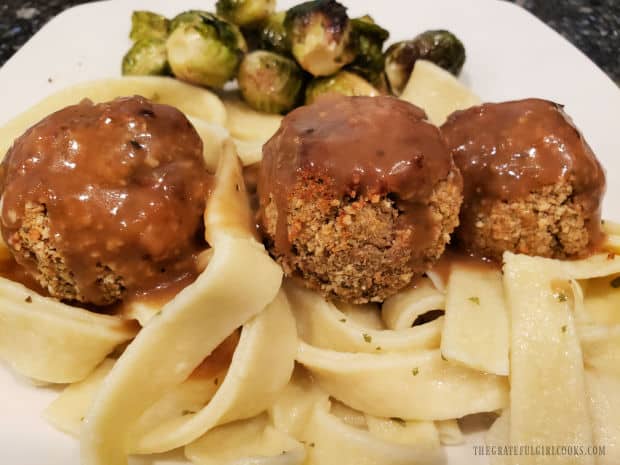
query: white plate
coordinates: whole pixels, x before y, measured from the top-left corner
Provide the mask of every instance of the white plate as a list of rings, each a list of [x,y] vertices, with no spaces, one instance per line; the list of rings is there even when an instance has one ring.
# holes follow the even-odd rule
[[[448,28],[462,38],[468,53],[462,79],[486,101],[499,101],[530,97],[540,97],[563,103],[607,169],[608,191],[604,207],[605,217],[620,219],[620,203],[614,202],[620,195],[620,169],[618,135],[620,128],[620,90],[609,78],[579,51],[533,16],[513,4],[492,0],[451,1],[447,0],[342,0],[350,6],[351,17],[369,13],[392,33],[390,41],[409,38],[428,28]],[[119,75],[121,58],[130,45],[128,38],[131,10],[148,9],[172,16],[185,9],[195,8],[212,10],[214,0],[116,0],[82,5],[66,11],[46,25],[0,69],[0,125],[50,93],[68,85],[90,79]],[[80,465],[77,441],[54,430],[41,418],[40,413],[53,398],[55,390],[31,387],[0,367],[0,463],[15,465]],[[449,464],[475,465],[487,461],[474,456],[470,445],[460,448],[448,448]],[[159,459],[157,463],[177,463],[173,454]],[[288,7],[298,1],[279,0],[280,7]],[[152,463],[148,459],[133,462],[143,464]]]

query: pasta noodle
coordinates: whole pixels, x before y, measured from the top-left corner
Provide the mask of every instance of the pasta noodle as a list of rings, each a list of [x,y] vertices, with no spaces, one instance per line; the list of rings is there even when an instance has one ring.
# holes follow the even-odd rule
[[[589,397],[593,428],[593,444],[605,446],[605,454],[598,457],[597,465],[616,465],[620,462],[620,379],[616,376],[608,374],[601,371],[593,370],[586,373],[586,384]]]
[[[447,293],[445,320],[441,337],[441,352],[447,359],[484,372],[507,376],[509,372],[508,354],[509,350],[509,333],[507,312],[503,293],[502,276],[498,270],[454,264],[451,270]]]
[[[127,454],[130,448],[130,429],[140,416],[166,392],[184,381],[198,364],[227,336],[263,309],[276,296],[283,272],[270,259],[262,246],[254,240],[249,221],[249,207],[243,201],[244,191],[240,165],[236,158],[229,154],[221,159],[215,190],[208,203],[205,219],[207,241],[213,246],[214,253],[207,268],[194,283],[183,290],[162,309],[161,313],[142,330],[112,369],[85,420],[82,435],[82,459],[85,463],[111,465],[127,463]],[[241,293],[237,291],[239,286],[245,290]]]
[[[247,420],[239,421],[222,426],[212,430],[185,448],[185,454],[191,460],[202,465],[222,465],[226,464],[245,465],[301,465],[304,461],[306,454],[304,446],[296,440],[272,427],[269,423],[266,414]]]
[[[132,453],[150,453],[167,451],[191,442],[215,426],[239,419],[249,418],[267,409],[290,379],[297,343],[294,321],[284,294],[280,293],[278,297],[253,319],[244,325],[239,343],[234,353],[231,365],[219,388],[210,400],[194,413],[188,414],[181,409],[177,409],[173,417],[164,422],[160,419],[153,421],[140,431],[134,433],[136,443],[129,446]],[[278,335],[277,340],[273,338],[274,333]]]
[[[437,289],[431,280],[426,278],[422,278],[415,283],[415,285],[387,299],[382,306],[382,318],[388,328],[393,330],[410,328],[418,317],[432,310],[443,310],[445,307],[445,295]]]
[[[138,326],[132,322],[113,316],[98,314],[64,304],[53,299],[40,296],[22,285],[0,277],[0,358],[6,361],[16,372],[35,380],[54,383],[68,383],[82,380],[109,354],[118,346],[132,339],[137,332]]]
[[[436,449],[440,447],[440,442],[438,430],[434,422],[428,421],[419,421],[411,420],[407,421],[400,419],[380,418],[369,415],[366,415],[366,419],[368,430],[372,435],[389,443],[400,444],[408,446],[419,446],[423,448]]]
[[[420,107],[425,110],[430,121],[437,125],[443,124],[449,115],[455,111],[477,105],[481,103],[480,98],[447,71],[431,62],[424,60],[416,60],[413,71],[403,92],[401,98]]]
[[[232,137],[239,140],[249,142],[257,142],[262,146],[278,129],[282,119],[281,115],[259,112],[251,108],[237,97],[231,96],[224,96],[223,101],[227,114],[226,126],[230,132]]]
[[[203,140],[203,156],[208,169],[217,175],[204,217],[205,237],[211,248],[200,256],[200,277],[163,306],[144,302],[125,303],[119,316],[100,315],[43,297],[14,282],[0,278],[0,357],[19,373],[39,381],[69,384],[45,412],[45,417],[59,430],[80,438],[83,465],[125,465],[129,454],[153,454],[183,447],[186,458],[200,465],[399,465],[444,463],[444,452],[440,446],[462,444],[465,440],[457,419],[480,412],[502,412],[487,434],[487,444],[537,444],[606,445],[606,456],[597,458],[596,465],[615,465],[620,462],[620,298],[616,277],[620,276],[620,259],[610,252],[571,262],[505,254],[503,278],[500,271],[453,264],[449,278],[433,270],[382,304],[354,305],[328,301],[318,294],[282,279],[282,272],[258,240],[241,169],[261,160],[263,144],[276,132],[283,117],[256,112],[238,100],[164,77],[95,80],[56,93],[0,129],[0,150],[6,150],[15,136],[48,113],[85,97],[98,101],[136,93],[183,110]],[[433,122],[440,124],[451,111],[480,102],[478,98],[447,74],[428,62],[418,61],[402,98],[424,107]],[[567,464],[594,465],[593,457],[493,456],[493,465]],[[620,225],[607,222],[605,248],[620,252]],[[224,362],[214,355],[221,348],[231,349]],[[0,257],[11,256],[6,245],[0,240]]]
[[[422,463],[430,465],[442,463],[440,449],[407,446],[385,441],[362,429],[348,425],[337,417],[331,414],[320,405],[315,405],[311,416],[304,432],[304,441],[311,446],[308,449],[308,463],[313,464],[366,465],[409,465],[413,463]]]
[[[100,388],[101,384],[114,365],[114,359],[105,359],[86,379],[67,386],[60,396],[53,401],[47,408],[44,413],[44,417],[53,425],[60,430],[75,437],[79,437],[82,422],[89,409],[96,394]]]
[[[549,262],[542,259],[505,253],[505,283],[511,314],[512,337],[511,342],[510,443],[532,445],[576,444],[592,445],[592,433],[584,382],[583,359],[573,318],[566,298],[560,298],[551,284],[556,276],[554,268],[544,266]],[[592,456],[564,457],[558,463],[593,464]],[[533,455],[520,457],[520,465],[549,463],[544,456]]]
[[[506,378],[485,374],[455,365],[442,359],[439,350],[423,350],[400,353],[375,354],[338,352],[317,348],[301,342],[297,358],[312,374],[320,386],[337,399],[354,408],[379,417],[398,417],[406,419],[429,420],[455,419],[471,413],[497,410],[506,406],[508,401],[508,384]]]
[[[440,441],[442,445],[458,445],[463,444],[465,440],[457,421],[455,420],[444,420],[440,421],[436,421],[435,424],[437,428],[439,436]]]
[[[419,348],[433,348],[438,346],[442,322],[441,319],[422,325],[400,330],[391,330],[371,329],[357,323],[331,303],[326,301],[316,293],[290,284],[286,289],[296,317],[300,337],[314,346],[338,351],[375,353],[386,351],[402,351]]]

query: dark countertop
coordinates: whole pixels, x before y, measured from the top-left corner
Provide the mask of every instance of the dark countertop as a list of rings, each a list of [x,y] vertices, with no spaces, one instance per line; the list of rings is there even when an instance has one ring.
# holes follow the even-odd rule
[[[620,83],[620,60],[617,55],[620,50],[620,0],[562,0],[558,1],[540,0],[512,0],[529,10],[572,42],[613,78],[616,82]],[[86,1],[82,0],[5,0],[0,6],[0,66],[33,34],[49,19],[63,10]]]

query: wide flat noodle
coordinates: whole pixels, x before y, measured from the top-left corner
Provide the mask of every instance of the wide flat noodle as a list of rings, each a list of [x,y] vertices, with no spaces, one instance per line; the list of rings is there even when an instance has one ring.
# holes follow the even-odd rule
[[[431,465],[442,463],[442,457],[439,449],[424,447],[415,447],[387,442],[362,429],[347,424],[331,413],[321,405],[316,405],[303,434],[305,443],[309,446],[307,450],[308,454],[307,465],[327,465],[331,464],[346,465],[409,465],[417,463]]]
[[[227,114],[227,119],[224,125],[230,132],[233,137],[242,141],[259,143],[261,146],[275,134],[279,127],[283,118],[281,115],[261,112],[254,110],[241,100],[238,95],[223,95],[223,101]]]
[[[32,379],[54,383],[68,383],[82,380],[118,346],[132,339],[138,331],[138,324],[113,316],[99,314],[67,305],[53,299],[41,296],[22,285],[0,277],[0,357],[4,360],[17,372]]]
[[[510,427],[510,416],[509,409],[505,409],[501,415],[497,418],[488,431],[485,437],[485,441],[488,446],[495,448],[496,453],[489,456],[491,465],[511,465],[511,457],[507,455],[502,455],[496,452],[502,449],[509,445]]]
[[[435,424],[437,428],[439,436],[439,439],[442,445],[462,445],[465,441],[463,434],[460,428],[457,420],[453,419],[449,420],[436,421]]]
[[[430,121],[437,125],[443,124],[449,115],[456,110],[465,109],[481,103],[480,98],[476,95],[449,72],[431,62],[424,60],[417,60],[409,80],[400,98],[420,107],[425,110]]]
[[[612,274],[612,275],[581,281],[581,285],[583,290],[583,303],[585,316],[588,322],[593,324],[614,325],[620,324],[620,274]]]
[[[306,455],[304,446],[293,438],[269,425],[268,416],[264,414],[247,420],[238,421],[221,426],[210,431],[194,442],[186,446],[185,454],[189,460],[200,465],[300,465],[304,462]]]
[[[158,103],[169,104],[177,108],[187,115],[193,116],[213,124],[224,126],[227,118],[225,107],[219,98],[213,93],[203,88],[191,85],[172,78],[149,76],[110,78],[81,83],[64,89],[48,97],[7,123],[4,127],[0,128],[0,154],[4,155],[15,139],[31,126],[51,113],[69,105],[75,104],[87,97],[95,102],[104,102],[123,96],[141,95]]]
[[[297,438],[301,438],[304,429],[312,413],[314,407],[317,403],[327,410],[329,409],[329,402],[328,395],[314,383],[308,372],[298,364],[289,383],[282,391],[278,397],[268,410],[269,415],[274,426],[279,430],[289,434]]]
[[[614,375],[620,379],[620,325],[610,326],[588,326],[579,328],[579,334],[586,368],[602,373]]]
[[[260,313],[244,325],[238,345],[233,355],[232,362],[215,395],[201,408],[189,413],[182,406],[164,418],[157,418],[144,424],[139,424],[140,428],[132,432],[129,449],[133,453],[147,453],[162,452],[182,446],[196,439],[211,428],[228,422],[251,417],[267,409],[274,401],[289,381],[294,367],[294,359],[297,347],[297,339],[294,320],[284,293],[280,292],[276,298]]]
[[[584,372],[582,355],[573,318],[566,298],[561,298],[552,286],[557,271],[547,266],[549,262],[540,258],[506,253],[504,257],[504,282],[511,313],[511,392],[510,443],[522,445],[547,445],[566,444],[587,446],[592,444],[592,431],[584,382]],[[519,465],[542,464],[594,464],[592,456],[579,456],[550,457],[541,455],[519,456]]]
[[[226,337],[256,314],[275,298],[281,283],[282,271],[269,257],[263,246],[254,239],[250,219],[249,207],[244,189],[240,163],[237,158],[228,153],[221,160],[214,192],[209,200],[205,217],[207,239],[214,251],[208,266],[195,282],[184,289],[163,308],[162,312],[143,329],[128,347],[109,374],[84,423],[82,434],[82,462],[86,465],[123,465],[127,463],[130,430],[141,415],[169,390],[183,382],[190,374]]]
[[[345,352],[360,352],[375,353],[387,351],[402,351],[420,348],[437,348],[439,343],[442,321],[438,319],[425,324],[396,331],[377,329],[361,324],[341,311],[332,303],[327,301],[320,295],[314,292],[289,283],[286,287],[296,318],[300,338],[314,346]]]
[[[243,165],[248,166],[254,164],[262,159],[262,147],[263,143],[260,141],[249,141],[241,140],[231,136],[227,129],[214,123],[209,122],[194,116],[188,115],[188,118],[199,134],[203,142],[203,151],[204,159],[208,169],[214,173],[221,155],[225,151],[224,146],[225,142],[229,140],[234,143],[237,153]]]
[[[438,449],[440,445],[438,430],[434,422],[426,421],[404,420],[400,418],[381,418],[370,415],[366,415],[366,424],[371,435],[390,443],[432,449]]]
[[[466,265],[454,264],[451,271],[448,287],[445,317],[441,339],[441,351],[445,358],[484,372],[507,376],[509,372],[509,332],[507,311],[504,296],[501,272],[492,268],[480,267],[474,268]]]
[[[79,437],[83,419],[87,413],[90,406],[104,379],[113,367],[115,361],[112,359],[105,359],[86,379],[69,385],[64,390],[46,409],[43,414],[46,420],[50,422],[53,426],[62,431],[75,437]]]
[[[596,461],[597,465],[616,465],[620,463],[620,378],[616,375],[611,375],[600,371],[588,370],[586,374],[586,383],[590,404],[593,428],[593,447],[604,447],[604,455],[600,454]]]
[[[508,383],[506,378],[481,373],[443,360],[438,350],[422,350],[405,353],[374,354],[337,352],[314,347],[302,342],[296,359],[309,370],[320,386],[332,396],[355,409],[380,417],[399,417],[405,419],[430,420],[454,419],[473,413],[495,410],[506,406],[508,402]]]
[[[445,310],[446,295],[441,291],[437,289],[431,279],[427,278],[421,278],[415,282],[413,286],[399,292],[385,301],[382,306],[382,317],[388,329],[397,330],[410,328],[418,317],[432,310]]]

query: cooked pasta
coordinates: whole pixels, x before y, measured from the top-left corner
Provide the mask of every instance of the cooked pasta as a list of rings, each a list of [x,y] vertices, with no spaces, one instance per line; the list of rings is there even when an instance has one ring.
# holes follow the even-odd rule
[[[166,78],[125,78],[90,82],[53,95],[0,129],[0,150],[6,149],[16,135],[47,113],[86,97],[97,101],[135,92],[182,109],[202,138],[205,166],[215,173],[215,183],[204,214],[204,234],[210,248],[200,255],[200,276],[166,303],[129,302],[113,316],[98,314],[39,295],[19,284],[0,277],[0,357],[19,373],[38,381],[69,384],[43,414],[52,425],[80,440],[83,465],[126,465],[129,454],[152,454],[182,448],[188,460],[200,465],[349,465],[399,465],[444,463],[443,447],[468,441],[458,420],[467,415],[492,412],[499,415],[486,436],[488,445],[549,444],[607,445],[605,457],[567,457],[553,463],[538,456],[492,457],[495,465],[521,465],[551,463],[610,465],[620,463],[620,295],[620,258],[613,255],[620,242],[620,226],[606,222],[606,253],[571,262],[504,254],[503,271],[454,262],[447,274],[431,270],[379,305],[332,302],[284,276],[258,240],[242,169],[261,160],[261,147],[277,129],[282,117],[258,113],[239,101]],[[464,89],[428,79],[437,72],[420,62],[402,97],[425,106],[432,120],[440,123],[450,111],[479,101]],[[0,242],[0,257],[10,256],[6,244]],[[433,92],[448,85],[448,98]]]

